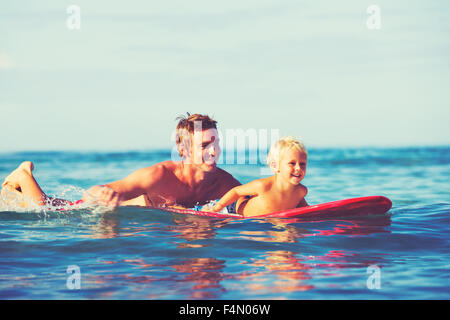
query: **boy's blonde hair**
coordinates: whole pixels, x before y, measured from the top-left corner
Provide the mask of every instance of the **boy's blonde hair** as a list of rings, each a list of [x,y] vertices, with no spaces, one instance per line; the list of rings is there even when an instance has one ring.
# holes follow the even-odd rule
[[[308,154],[306,149],[303,144],[292,136],[288,136],[280,139],[271,147],[267,157],[267,163],[270,168],[274,171],[274,164],[278,165],[282,154],[291,149],[295,149],[299,151],[304,154],[307,159]]]

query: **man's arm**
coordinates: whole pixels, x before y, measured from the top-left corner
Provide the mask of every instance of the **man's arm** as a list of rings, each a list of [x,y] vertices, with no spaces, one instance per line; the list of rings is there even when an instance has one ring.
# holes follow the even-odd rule
[[[165,170],[164,166],[160,164],[153,165],[154,166],[137,170],[123,179],[100,186],[94,186],[87,190],[82,200],[89,200],[93,199],[109,206],[115,207],[119,205],[121,201],[126,201],[147,193],[151,189],[157,187],[157,185],[162,179]]]

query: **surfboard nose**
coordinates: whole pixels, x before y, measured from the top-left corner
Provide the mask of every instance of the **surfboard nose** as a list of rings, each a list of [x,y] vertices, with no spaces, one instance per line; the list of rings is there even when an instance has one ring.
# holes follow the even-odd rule
[[[374,196],[373,198],[375,203],[377,203],[377,212],[373,212],[376,213],[385,213],[389,211],[392,207],[392,201],[388,198],[384,196]]]

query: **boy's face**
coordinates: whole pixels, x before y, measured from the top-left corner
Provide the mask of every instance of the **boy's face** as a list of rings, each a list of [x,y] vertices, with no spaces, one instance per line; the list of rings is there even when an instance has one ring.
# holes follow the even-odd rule
[[[221,154],[221,150],[219,144],[219,140],[218,131],[212,128],[212,129],[203,130],[195,133],[191,137],[191,160],[193,164],[201,166],[203,170],[207,171],[211,171],[215,168]]]
[[[280,158],[277,173],[281,178],[288,182],[292,184],[297,185],[302,181],[306,173],[307,159],[306,155],[300,151],[296,149],[290,149],[283,153]]]

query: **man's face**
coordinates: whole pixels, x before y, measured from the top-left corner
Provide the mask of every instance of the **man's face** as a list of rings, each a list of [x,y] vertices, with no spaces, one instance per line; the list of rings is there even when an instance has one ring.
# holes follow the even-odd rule
[[[211,129],[195,131],[191,138],[191,160],[193,164],[201,166],[203,170],[207,171],[211,171],[215,168],[221,154],[221,150],[219,144],[219,138],[218,131],[212,127]]]

